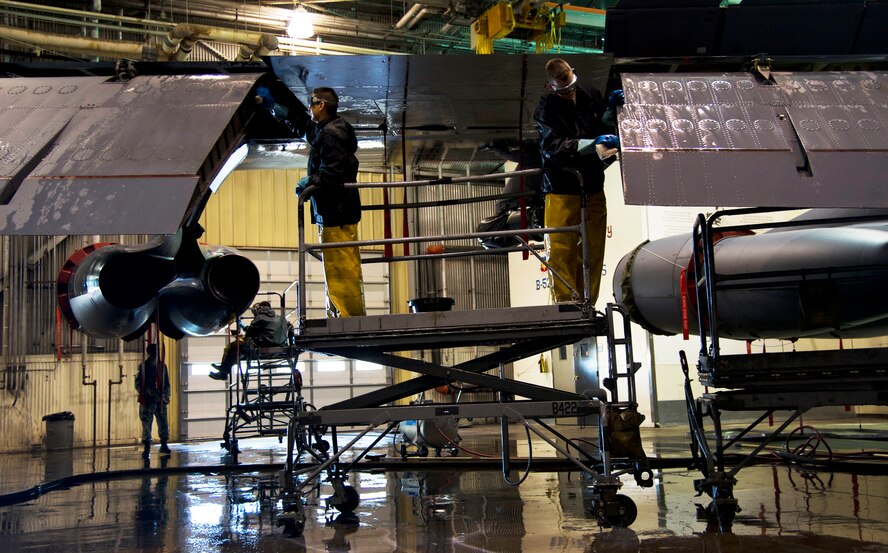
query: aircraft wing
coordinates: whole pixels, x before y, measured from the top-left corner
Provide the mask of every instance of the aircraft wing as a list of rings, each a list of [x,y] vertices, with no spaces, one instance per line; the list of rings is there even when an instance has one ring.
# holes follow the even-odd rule
[[[626,203],[652,205],[798,207],[888,207],[888,73],[868,71],[771,73],[771,80],[758,80],[751,73],[623,74],[623,84],[626,101],[618,123],[622,146],[622,175]]]
[[[20,235],[85,234],[174,234],[187,219],[201,209],[211,180],[234,147],[240,143],[249,114],[242,111],[250,90],[262,73],[245,74],[177,75],[137,76],[125,82],[94,76],[0,78],[0,233]]]

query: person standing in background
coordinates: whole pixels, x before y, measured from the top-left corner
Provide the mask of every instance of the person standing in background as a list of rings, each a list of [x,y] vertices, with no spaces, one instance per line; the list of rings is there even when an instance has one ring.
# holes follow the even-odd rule
[[[170,450],[168,446],[169,432],[167,406],[170,400],[170,387],[168,370],[164,362],[159,358],[157,344],[148,344],[146,348],[147,358],[139,365],[135,379],[135,387],[138,392],[139,415],[142,426],[143,457],[148,458],[150,453],[153,419],[157,420],[158,432],[161,442],[159,450],[161,454],[169,454]]]

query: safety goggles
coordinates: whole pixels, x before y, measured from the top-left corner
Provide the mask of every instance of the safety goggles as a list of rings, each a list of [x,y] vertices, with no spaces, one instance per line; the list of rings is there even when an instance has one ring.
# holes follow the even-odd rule
[[[573,69],[571,69],[573,76],[571,82],[564,86],[559,87],[549,83],[549,88],[554,92],[559,95],[564,96],[568,95],[575,91],[578,85],[578,77],[576,73]]]

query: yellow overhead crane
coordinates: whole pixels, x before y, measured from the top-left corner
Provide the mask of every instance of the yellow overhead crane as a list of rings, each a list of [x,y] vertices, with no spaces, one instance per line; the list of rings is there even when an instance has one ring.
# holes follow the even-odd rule
[[[564,10],[557,6],[551,8],[549,4],[526,1],[513,7],[510,2],[503,1],[495,4],[479,16],[471,25],[471,45],[477,54],[493,54],[493,40],[509,37],[535,42],[537,53],[547,51],[560,42],[560,29],[566,25],[566,16]]]

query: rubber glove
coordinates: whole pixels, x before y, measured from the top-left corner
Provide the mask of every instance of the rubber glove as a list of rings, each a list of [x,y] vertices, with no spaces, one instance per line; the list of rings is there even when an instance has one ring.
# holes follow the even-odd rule
[[[593,144],[597,146],[600,144],[609,149],[614,148],[620,148],[620,140],[618,136],[611,134],[607,134],[605,135],[601,135],[594,139]]]
[[[257,99],[257,104],[259,104],[266,109],[270,109],[276,103],[268,87],[264,86],[259,86],[256,90],[255,94]]]
[[[608,99],[608,103],[607,105],[608,109],[613,109],[619,106],[624,105],[625,101],[624,93],[622,89],[617,89],[610,93]]]
[[[306,188],[310,185],[310,178],[307,174],[299,180],[296,185],[295,192],[298,196]]]
[[[618,136],[610,134],[601,135],[594,140],[595,149],[600,159],[604,160],[616,154],[620,146],[620,140]]]

